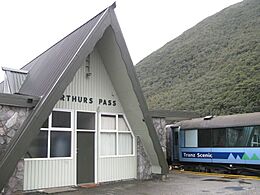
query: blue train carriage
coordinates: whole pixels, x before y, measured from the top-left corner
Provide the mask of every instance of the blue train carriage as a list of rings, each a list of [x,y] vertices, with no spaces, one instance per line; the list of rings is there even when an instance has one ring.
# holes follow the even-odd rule
[[[260,170],[260,112],[254,113],[240,114],[224,116],[211,116],[178,122],[178,123],[167,126],[167,159],[169,164],[173,164],[177,162],[195,165],[216,166],[231,170]]]

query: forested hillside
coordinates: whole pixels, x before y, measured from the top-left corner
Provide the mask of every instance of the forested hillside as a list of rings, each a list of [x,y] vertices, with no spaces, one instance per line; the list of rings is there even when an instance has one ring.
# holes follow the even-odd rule
[[[196,111],[202,115],[212,114],[216,115],[238,113],[253,112],[260,111],[260,0],[245,0],[242,2],[231,6],[212,16],[207,18],[175,39],[169,42],[161,48],[148,56],[136,65],[136,71],[146,98],[150,109],[163,109]]]

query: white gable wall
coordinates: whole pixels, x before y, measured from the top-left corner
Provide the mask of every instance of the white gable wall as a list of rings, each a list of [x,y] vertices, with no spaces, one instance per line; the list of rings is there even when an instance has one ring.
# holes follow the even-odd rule
[[[97,126],[96,133],[96,144],[95,148],[96,158],[95,183],[127,179],[136,178],[137,170],[136,147],[134,138],[134,154],[126,156],[117,156],[99,157],[99,148],[98,137],[100,136],[99,131],[100,126],[99,119],[101,114],[104,113],[124,114],[123,110],[118,97],[113,87],[111,80],[107,73],[102,60],[97,50],[95,48],[90,57],[90,63],[89,70],[84,63],[76,74],[73,80],[64,92],[64,96],[57,103],[54,109],[95,112],[97,120],[96,122]],[[75,152],[72,152],[72,159],[25,159],[24,190],[72,185],[76,185],[76,177],[77,172],[76,165],[76,156]],[[76,151],[76,131],[74,128],[74,133],[72,145],[72,150]],[[88,71],[92,74],[87,77],[86,74]]]
[[[90,55],[90,65],[89,69],[91,74],[87,79],[86,75],[88,71],[85,64],[83,64],[76,74],[72,82],[67,88],[64,93],[65,97],[65,101],[60,100],[56,105],[55,108],[82,110],[92,111],[120,113],[123,113],[123,110],[121,106],[118,98],[112,84],[110,79],[107,73],[102,60],[96,48]],[[69,102],[67,95],[73,96],[84,97],[88,98],[87,103],[81,102],[72,102],[72,97],[69,97]],[[99,105],[99,99],[106,100],[107,104],[108,104],[108,100],[116,101],[116,106],[111,105],[104,105],[104,101]],[[90,99],[91,97],[94,103],[90,103]]]

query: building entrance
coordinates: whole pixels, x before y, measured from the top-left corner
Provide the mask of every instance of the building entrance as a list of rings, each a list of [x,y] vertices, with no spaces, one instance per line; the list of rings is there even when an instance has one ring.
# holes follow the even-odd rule
[[[77,149],[76,147],[77,153],[77,184],[90,183],[94,183],[95,181],[95,134],[96,126],[95,128],[96,121],[96,117],[95,113],[77,111],[76,115],[77,143]]]
[[[77,132],[77,184],[90,183],[94,183],[95,177],[95,160],[94,162],[95,156],[94,148],[95,144],[95,133],[93,132]]]

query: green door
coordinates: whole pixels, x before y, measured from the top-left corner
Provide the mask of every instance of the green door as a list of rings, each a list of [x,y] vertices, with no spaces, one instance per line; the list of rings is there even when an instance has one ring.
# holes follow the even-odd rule
[[[93,132],[77,132],[77,184],[92,183],[94,183],[95,173],[95,153],[94,149],[95,145],[95,133]]]

